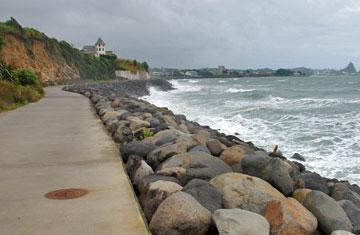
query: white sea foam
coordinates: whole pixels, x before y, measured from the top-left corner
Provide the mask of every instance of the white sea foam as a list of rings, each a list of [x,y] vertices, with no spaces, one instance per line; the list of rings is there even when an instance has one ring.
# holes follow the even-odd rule
[[[342,112],[343,106],[350,105],[356,107],[360,102],[360,98],[347,99],[339,97],[335,98],[323,97],[314,97],[290,98],[278,92],[273,94],[272,90],[264,89],[262,93],[257,88],[255,92],[263,95],[255,99],[242,90],[238,90],[240,98],[222,100],[225,96],[221,96],[221,91],[233,92],[241,86],[238,80],[236,85],[229,83],[227,88],[218,89],[216,80],[209,85],[189,84],[185,82],[171,81],[178,90],[167,92],[162,92],[150,87],[151,95],[143,98],[156,105],[168,107],[176,113],[185,114],[189,120],[193,120],[228,134],[240,133],[239,138],[247,141],[251,141],[258,146],[271,151],[274,145],[279,145],[281,151],[288,157],[297,152],[305,156],[307,169],[318,172],[324,176],[350,180],[351,182],[360,183],[360,125],[360,111]],[[206,97],[206,92],[211,91],[206,99],[188,99],[188,93],[194,90]],[[251,84],[252,87],[264,84]],[[214,95],[214,91],[220,92]]]
[[[248,89],[234,88],[230,88],[226,90],[226,92],[231,93],[237,93],[250,92],[256,90],[254,89]]]
[[[200,81],[198,80],[190,80],[187,82],[192,83],[198,83]]]
[[[221,83],[225,83],[227,82],[223,80],[221,80],[217,82]]]

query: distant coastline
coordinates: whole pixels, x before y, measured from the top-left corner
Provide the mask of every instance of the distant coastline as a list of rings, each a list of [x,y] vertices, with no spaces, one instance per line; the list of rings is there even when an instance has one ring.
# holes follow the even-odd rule
[[[216,68],[185,69],[165,68],[153,68],[149,71],[152,78],[169,79],[187,79],[216,78],[226,78],[249,77],[262,77],[285,76],[297,77],[318,76],[359,76],[360,74],[356,69],[353,63],[351,61],[346,67],[340,70],[330,69],[312,69],[304,67],[293,68],[287,69],[283,68],[275,69],[266,68],[262,69],[228,69],[223,66],[219,66]]]

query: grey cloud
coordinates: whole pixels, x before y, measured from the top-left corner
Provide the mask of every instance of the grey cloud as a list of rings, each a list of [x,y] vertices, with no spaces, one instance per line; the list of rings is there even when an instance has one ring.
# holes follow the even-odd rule
[[[360,36],[360,3],[356,0],[300,0],[296,1],[282,0],[180,0],[109,0],[105,1],[83,0],[74,1],[66,0],[53,1],[37,0],[28,1],[16,0],[0,0],[0,15],[3,21],[10,16],[17,18],[23,25],[35,27],[52,37],[66,40],[78,47],[94,42],[100,35],[119,56],[148,61],[151,66],[184,67],[209,67],[221,64],[231,68],[286,67],[306,66],[315,68],[330,67],[340,68],[351,60],[360,65],[358,40]]]

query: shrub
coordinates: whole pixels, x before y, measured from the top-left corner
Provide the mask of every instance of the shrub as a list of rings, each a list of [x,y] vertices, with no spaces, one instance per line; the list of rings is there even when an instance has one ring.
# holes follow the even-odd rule
[[[0,61],[0,80],[6,81],[14,83],[18,82],[17,81],[14,70],[10,65],[7,65],[3,63]]]
[[[143,139],[154,136],[154,132],[152,130],[148,129],[144,129],[143,134]]]
[[[21,69],[16,72],[16,76],[19,83],[23,86],[40,86],[40,83],[36,75],[32,70],[28,69]]]
[[[0,35],[0,51],[1,53],[1,49],[4,44],[4,41],[2,37]]]
[[[19,107],[28,103],[38,101],[43,95],[44,94],[40,92],[43,92],[41,87],[37,88],[35,88],[31,86],[22,86],[6,81],[0,81],[0,112],[10,110]]]

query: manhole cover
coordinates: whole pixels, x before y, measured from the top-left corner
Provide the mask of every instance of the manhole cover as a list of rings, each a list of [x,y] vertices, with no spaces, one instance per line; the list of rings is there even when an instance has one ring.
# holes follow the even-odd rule
[[[49,192],[44,196],[49,199],[61,200],[72,199],[84,196],[85,195],[89,192],[88,191],[84,189],[74,188],[71,188],[67,189],[62,189],[50,192]]]

